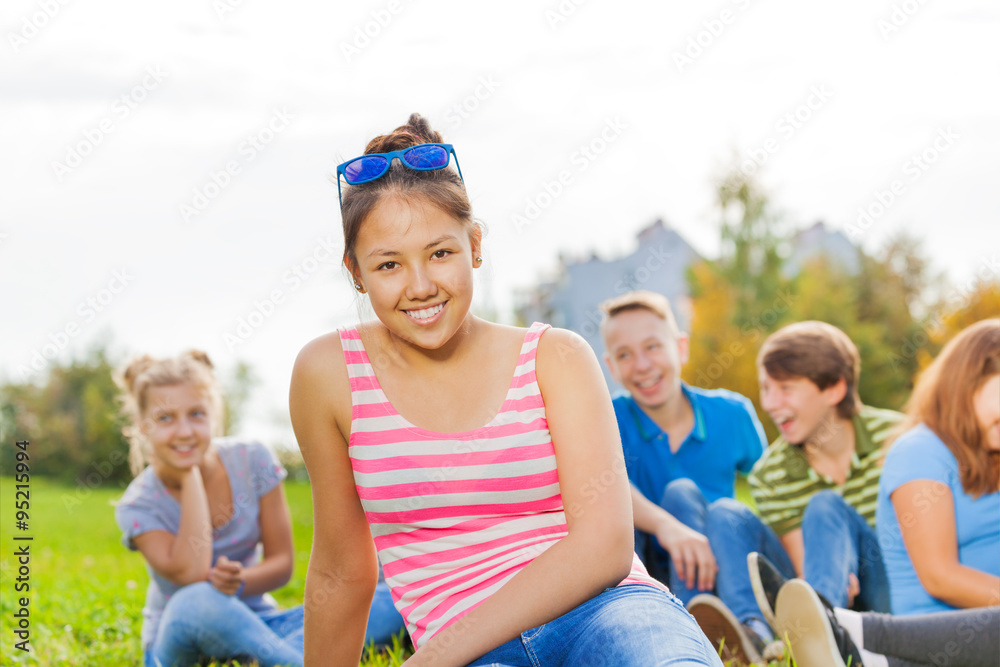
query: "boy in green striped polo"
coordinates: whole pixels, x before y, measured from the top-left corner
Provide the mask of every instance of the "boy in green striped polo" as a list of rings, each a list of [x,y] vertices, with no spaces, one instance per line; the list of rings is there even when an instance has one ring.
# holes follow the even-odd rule
[[[782,433],[770,446],[749,475],[751,491],[764,522],[776,531],[795,571],[782,574],[800,576],[837,607],[890,612],[888,584],[874,527],[879,480],[886,436],[902,417],[898,412],[862,406],[856,390],[861,366],[857,349],[844,332],[827,323],[812,321],[791,324],[768,337],[757,355],[762,406]]]

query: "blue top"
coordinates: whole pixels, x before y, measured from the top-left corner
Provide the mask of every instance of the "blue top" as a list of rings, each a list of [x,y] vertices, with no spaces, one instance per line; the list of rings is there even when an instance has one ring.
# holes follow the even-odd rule
[[[890,585],[892,613],[899,615],[910,615],[950,610],[954,607],[930,595],[920,583],[901,536],[899,522],[890,498],[891,494],[902,485],[915,480],[927,480],[947,485],[954,500],[959,560],[961,564],[1000,577],[1000,491],[974,498],[963,490],[956,459],[940,438],[923,423],[900,435],[886,456],[879,486],[877,513],[877,530],[880,547]],[[922,499],[928,505],[934,502],[934,497]],[[919,513],[920,500],[916,506]]]
[[[643,411],[629,394],[617,396],[613,402],[623,447],[628,476],[632,484],[651,502],[659,505],[668,482],[680,478],[692,479],[709,503],[723,497],[733,498],[736,472],[748,473],[762,454],[766,445],[765,435],[751,402],[740,394],[723,389],[705,390],[682,383],[681,388],[693,410],[695,426],[676,452],[671,452],[668,435]]]
[[[260,443],[246,443],[228,439],[213,439],[212,443],[228,475],[233,499],[233,515],[225,525],[213,531],[212,565],[224,554],[231,561],[240,561],[245,568],[260,561],[259,500],[282,481],[287,473],[270,450]],[[116,520],[122,532],[122,543],[131,550],[137,550],[132,538],[149,531],[160,530],[177,535],[180,522],[180,504],[166,489],[151,467],[146,467],[129,485],[115,509]],[[142,645],[145,652],[155,639],[161,615],[167,601],[179,588],[153,570],[147,563],[150,580],[143,612]],[[256,612],[276,607],[270,595],[246,595],[240,599]]]

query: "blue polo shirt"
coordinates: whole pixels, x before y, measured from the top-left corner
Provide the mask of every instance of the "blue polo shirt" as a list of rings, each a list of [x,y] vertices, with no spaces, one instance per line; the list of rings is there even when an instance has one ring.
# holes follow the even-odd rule
[[[639,407],[629,394],[619,395],[613,401],[624,452],[628,476],[632,484],[650,501],[659,504],[668,483],[679,478],[692,479],[709,503],[723,497],[733,498],[736,472],[748,473],[767,447],[764,432],[751,402],[740,394],[723,389],[705,390],[682,383],[681,388],[693,410],[694,424],[691,432],[675,453],[671,451],[668,435]]]

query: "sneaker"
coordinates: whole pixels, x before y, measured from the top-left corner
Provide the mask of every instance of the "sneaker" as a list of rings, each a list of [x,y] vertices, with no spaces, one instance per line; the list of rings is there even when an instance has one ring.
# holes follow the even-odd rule
[[[847,633],[837,622],[832,606],[801,579],[788,580],[777,596],[774,630],[786,641],[796,665],[800,667],[863,667],[860,652]]]
[[[716,595],[700,594],[692,598],[687,605],[688,611],[695,619],[702,630],[716,648],[724,663],[734,659],[739,665],[748,665],[761,662],[761,653],[765,644],[756,633],[741,624],[723,602]]]
[[[775,622],[775,604],[778,593],[787,580],[765,556],[756,552],[752,552],[747,555],[747,561],[750,579],[755,598],[766,622],[773,627]]]

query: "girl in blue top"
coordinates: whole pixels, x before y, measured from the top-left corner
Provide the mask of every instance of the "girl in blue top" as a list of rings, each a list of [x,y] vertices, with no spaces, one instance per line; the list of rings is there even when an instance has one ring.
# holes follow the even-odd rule
[[[886,458],[880,482],[877,513],[877,533],[890,584],[892,613],[906,615],[1000,604],[1000,319],[987,319],[970,326],[957,335],[921,375],[907,407],[906,430],[893,445]]]

